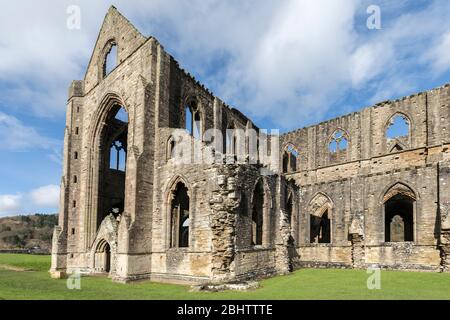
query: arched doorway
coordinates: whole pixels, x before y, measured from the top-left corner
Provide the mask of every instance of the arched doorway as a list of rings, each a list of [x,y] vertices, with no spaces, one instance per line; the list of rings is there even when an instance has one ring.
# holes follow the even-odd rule
[[[94,270],[98,273],[109,273],[111,270],[111,248],[109,244],[106,240],[101,240],[98,244],[95,252],[94,261]]]
[[[317,216],[311,215],[310,226],[310,238],[311,243],[331,243],[331,221],[328,214],[328,209],[326,209],[321,216]]]
[[[333,206],[331,201],[329,197],[322,193],[318,193],[311,201],[309,205],[309,219],[310,243],[332,243],[332,210]]]
[[[398,184],[388,190],[384,197],[384,209],[385,231],[385,242],[411,242],[415,241],[414,222],[415,224],[415,208],[416,196],[413,190],[402,184]]]

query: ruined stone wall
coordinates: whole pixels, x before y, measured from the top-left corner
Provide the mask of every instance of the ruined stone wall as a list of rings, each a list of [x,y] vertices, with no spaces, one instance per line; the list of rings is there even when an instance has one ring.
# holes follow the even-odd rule
[[[237,211],[235,249],[236,247],[235,268],[236,276],[242,278],[248,278],[276,273],[276,264],[275,257],[276,245],[279,223],[279,205],[277,199],[279,184],[278,180],[276,176],[261,176],[260,171],[260,167],[249,165],[236,167],[237,174],[236,185],[237,185],[240,199],[240,204]],[[263,243],[259,246],[254,246],[251,241],[252,231],[252,205],[254,195],[253,193],[256,185],[260,180],[263,185],[264,193],[263,218]]]
[[[356,113],[282,135],[280,146],[281,151],[287,143],[291,143],[299,150],[298,171],[287,175],[287,179],[293,179],[300,188],[299,228],[300,232],[298,250],[302,265],[314,265],[321,264],[350,266],[355,265],[354,252],[363,257],[362,262],[368,264],[377,264],[393,268],[438,270],[441,263],[438,247],[441,232],[439,212],[439,204],[443,202],[439,192],[445,179],[440,163],[448,158],[448,144],[450,140],[447,117],[449,112],[449,86],[440,88],[394,101],[384,102]],[[413,190],[417,198],[414,211],[414,243],[386,243],[383,195],[396,183],[404,184]],[[333,216],[332,221],[331,244],[310,244],[310,202],[318,193],[322,193],[331,199]],[[385,134],[389,120],[396,114],[402,114],[410,120],[410,137],[403,142],[408,146],[405,150],[398,152],[390,152],[390,146]],[[347,158],[337,162],[331,162],[329,147],[330,137],[337,129],[342,129],[348,136]],[[350,227],[356,216],[361,216],[362,228],[360,237],[352,237]],[[352,247],[352,239],[356,239],[357,248]]]
[[[279,146],[258,146],[268,150],[259,155],[259,164],[233,163],[234,155],[219,156],[224,146],[226,128],[260,130],[239,111],[226,105],[179,65],[154,38],[144,38],[115,8],[111,8],[104,21],[83,81],[73,81],[69,89],[64,146],[64,157],[59,224],[54,233],[52,263],[52,273],[56,275],[80,269],[87,273],[102,269],[95,265],[95,246],[109,241],[114,261],[110,276],[119,282],[147,278],[172,281],[226,281],[288,272],[295,266],[330,266],[363,267],[372,263],[391,268],[438,270],[448,271],[450,264],[450,191],[448,181],[450,170],[450,85],[397,100],[384,102],[355,113],[281,135]],[[99,179],[100,158],[109,146],[103,145],[100,136],[113,106],[124,106],[128,114],[127,157],[125,183],[125,209],[120,217],[108,216],[101,225],[97,225],[98,204],[102,201]],[[385,197],[391,190],[411,194],[414,201],[414,242],[385,242]],[[189,247],[177,248],[169,245],[170,211],[170,194],[178,180],[188,188],[190,204]],[[262,207],[263,217],[262,244],[252,244],[252,195],[259,180],[264,191]],[[311,243],[310,230],[311,214],[323,214],[322,205],[331,219],[331,243]],[[408,118],[410,136],[398,140],[404,150],[392,151],[394,142],[386,138],[386,129],[395,114]],[[295,172],[281,175],[272,159],[280,149],[280,164],[287,144],[292,144],[299,153]],[[186,129],[186,106],[190,106],[199,112],[201,120],[200,137],[196,139],[185,132],[177,136],[174,129]],[[112,44],[118,47],[117,66],[107,76],[102,75],[105,56]],[[331,154],[328,146],[337,131],[347,139],[347,148],[342,152]],[[184,162],[176,163],[168,150],[174,136],[177,147],[190,146],[183,153]],[[211,127],[223,132],[223,141],[205,141],[203,135]],[[292,196],[292,215],[289,220],[287,201]]]
[[[397,114],[406,116],[410,122],[410,138],[407,142],[407,149],[413,149],[444,144],[450,141],[450,128],[447,119],[450,113],[449,109],[450,87],[446,86],[393,101],[387,101],[351,114],[334,119],[312,126],[296,130],[282,135],[280,146],[281,150],[288,143],[292,144],[302,153],[297,168],[302,171],[311,170],[322,167],[339,164],[330,160],[329,143],[331,137],[336,130],[342,130],[347,136],[349,144],[346,158],[341,160],[341,163],[369,159],[390,153],[385,134],[390,119]]]
[[[153,39],[145,39],[114,9],[110,9],[98,39],[84,80],[74,82],[69,91],[64,161],[63,194],[61,205],[60,221],[68,221],[64,231],[68,240],[67,265],[61,265],[69,270],[88,267],[86,255],[94,242],[96,231],[93,225],[96,199],[91,198],[95,189],[92,183],[97,171],[94,164],[96,157],[95,140],[108,104],[112,98],[128,112],[129,121],[128,146],[127,166],[125,215],[130,223],[141,218],[136,237],[131,246],[126,239],[122,239],[121,250],[127,252],[134,251],[149,252],[151,235],[150,225],[151,219],[152,189],[148,189],[148,194],[138,194],[136,189],[145,190],[143,182],[152,176],[152,170],[143,170],[147,161],[151,159],[154,122],[152,115],[152,106],[148,96],[149,84],[156,75],[152,66],[156,43]],[[118,66],[103,79],[99,67],[104,57],[104,48],[112,39],[118,45]],[[118,255],[119,263],[129,264]],[[142,269],[135,268],[138,273],[148,272]],[[140,255],[137,259],[141,259],[146,255]],[[121,270],[127,274],[126,267]],[[132,229],[131,225],[124,229]],[[73,177],[77,176],[76,183]]]
[[[157,147],[158,153],[157,157],[154,184],[155,189],[154,198],[153,225],[152,232],[153,236],[152,247],[152,271],[154,275],[162,278],[167,277],[177,278],[180,280],[191,277],[204,278],[209,278],[211,271],[211,232],[210,221],[212,212],[209,203],[216,175],[216,170],[212,162],[202,161],[193,164],[190,154],[186,153],[185,163],[178,163],[176,158],[166,159],[166,151],[167,141],[172,134],[173,130],[169,128],[161,128],[159,134],[160,139]],[[181,181],[189,190],[190,217],[189,242],[189,248],[171,248],[169,243],[170,213],[170,194],[176,184]],[[211,149],[199,144],[197,152],[206,156],[211,155]],[[196,141],[185,132],[182,143],[192,146]]]

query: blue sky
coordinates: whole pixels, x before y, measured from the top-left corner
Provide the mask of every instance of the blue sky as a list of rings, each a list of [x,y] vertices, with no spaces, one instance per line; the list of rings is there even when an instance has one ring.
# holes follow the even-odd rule
[[[82,79],[102,21],[110,5],[115,5],[144,35],[156,37],[181,65],[229,104],[238,108],[264,128],[280,128],[282,132],[312,124],[357,110],[381,101],[400,97],[442,85],[450,81],[450,1],[439,1],[309,0],[191,0],[79,1],[54,0],[32,1],[4,3],[0,12],[0,133],[3,138],[0,166],[0,216],[36,212],[56,212],[61,171],[61,159],[67,89],[72,79]],[[369,30],[365,24],[369,16],[366,11],[371,4],[381,8],[381,29]],[[69,30],[66,25],[69,5],[78,5],[81,11],[81,29]]]

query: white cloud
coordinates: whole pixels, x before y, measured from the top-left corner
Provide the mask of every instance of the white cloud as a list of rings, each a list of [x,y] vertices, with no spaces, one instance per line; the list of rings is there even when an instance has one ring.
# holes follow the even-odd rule
[[[32,190],[26,193],[8,194],[0,195],[0,216],[11,216],[21,214],[31,214],[39,212],[42,210],[52,210],[51,213],[57,212],[59,204],[60,188],[56,185],[46,185]]]
[[[368,43],[361,46],[353,53],[351,67],[352,86],[357,87],[366,83],[380,74],[385,70],[386,65],[392,57],[392,47],[382,42],[377,41],[373,43]]]
[[[333,95],[338,96],[342,84],[349,76],[350,55],[354,34],[351,28],[355,9],[355,1],[340,2],[323,0],[318,2],[292,0],[276,9],[271,21],[260,38],[252,39],[252,44],[247,53],[238,52],[236,63],[230,65],[223,87],[228,99],[235,100],[234,96],[243,96],[241,92],[246,91],[245,98],[240,101],[239,107],[257,117],[273,115],[276,124],[288,127],[300,124],[299,118],[320,117],[329,107],[327,100]]]
[[[33,205],[39,208],[57,208],[59,204],[60,188],[56,185],[46,185],[48,186],[43,186],[31,191],[30,195]]]
[[[19,213],[21,207],[22,201],[23,196],[19,194],[13,195],[9,195],[5,194],[7,195],[0,195],[0,216],[4,216],[10,214],[15,214]]]
[[[36,115],[42,117],[62,117],[65,111],[67,92],[71,79],[75,79],[81,76],[88,59],[93,40],[96,36],[94,30],[99,27],[101,18],[95,21],[96,26],[90,26],[89,12],[85,9],[84,16],[84,24],[85,30],[76,31],[67,29],[66,24],[67,15],[66,10],[73,1],[58,1],[44,0],[39,3],[30,0],[26,0],[15,4],[3,2],[0,16],[0,84],[7,84],[2,86],[2,94],[0,104],[8,105],[8,108],[16,108],[19,104],[24,106]],[[90,2],[90,6],[95,10],[96,2]]]
[[[425,53],[424,58],[430,60],[434,71],[438,73],[444,72],[450,68],[450,30],[445,33],[440,37],[435,46],[431,47],[429,51]]]
[[[0,112],[0,135],[3,141],[2,147],[6,150],[13,151],[20,151],[30,149],[50,149],[54,150],[60,144],[57,140],[46,137],[40,134],[35,128],[25,125],[18,119],[10,115]]]
[[[146,35],[155,35],[186,69],[197,75],[219,96],[256,119],[270,118],[284,129],[323,119],[331,107],[351,90],[373,91],[373,96],[380,96],[376,89],[387,91],[379,86],[400,82],[418,63],[425,67],[430,65],[440,73],[450,69],[450,34],[450,21],[447,16],[450,6],[449,2],[431,1],[426,7],[405,11],[411,2],[380,1],[383,29],[366,32],[365,27],[366,8],[372,1],[338,0],[268,0],[264,1],[176,0],[132,1],[119,0],[114,2],[122,13]],[[29,0],[18,3],[3,4],[0,18],[0,80],[9,84],[8,89],[2,88],[1,104],[7,102],[9,108],[14,108],[12,101],[28,105],[37,116],[59,116],[62,122],[67,88],[72,79],[83,77],[101,23],[109,4],[105,2],[81,0],[44,1],[39,3]],[[67,7],[73,4],[81,5],[81,31],[66,29]],[[420,81],[411,82],[404,89],[421,87]],[[357,22],[362,26],[355,25],[355,17],[364,17]],[[407,92],[395,92],[399,97]]]
[[[264,0],[245,1],[199,0],[138,0],[132,1],[116,0],[117,8],[145,35],[154,35],[185,69],[196,75],[219,96],[247,114],[258,123],[259,119],[268,118],[283,129],[290,129],[327,118],[331,108],[342,103],[341,99],[354,90],[368,97],[365,105],[425,89],[429,79],[450,71],[450,1],[420,1],[422,6],[413,7],[410,1],[379,1],[382,17],[382,30],[368,31],[365,27],[366,8],[373,1],[341,0]],[[72,79],[83,78],[101,23],[109,5],[106,1],[68,0],[46,0],[40,1],[25,0],[18,2],[4,2],[0,14],[0,132],[5,151],[19,151],[37,148],[47,150],[52,161],[61,162],[61,157],[57,151],[61,143],[43,135],[33,126],[27,125],[12,114],[22,108],[18,114],[26,112],[39,117],[55,117],[63,124],[67,89]],[[59,195],[58,186],[51,185],[18,195],[0,195],[0,210],[24,209],[17,203],[23,202],[37,210],[42,206],[57,207]],[[81,5],[81,30],[68,30],[66,26],[67,7],[74,4]]]
[[[152,9],[143,3],[138,12],[122,2],[119,7],[140,18],[137,22],[145,20],[143,32],[170,34],[169,41],[164,41],[165,46],[188,70],[206,77],[209,85],[220,96],[255,119],[268,118],[283,129],[299,127],[305,124],[324,119],[332,107],[342,102],[342,98],[353,91],[360,91],[369,97],[362,107],[374,102],[376,98],[393,98],[412,93],[416,90],[424,90],[425,80],[431,78],[423,72],[418,76],[414,75],[421,66],[426,71],[429,64],[436,65],[440,73],[450,70],[450,55],[446,54],[450,41],[440,35],[450,30],[450,21],[447,16],[450,9],[450,3],[439,1],[423,2],[417,6],[407,1],[380,1],[383,29],[368,31],[365,26],[367,16],[366,9],[372,1],[328,1],[287,0],[283,2],[275,1],[242,2],[204,1],[190,3],[175,1],[156,1]],[[214,74],[204,75],[203,68],[215,62],[216,57],[225,57]]]

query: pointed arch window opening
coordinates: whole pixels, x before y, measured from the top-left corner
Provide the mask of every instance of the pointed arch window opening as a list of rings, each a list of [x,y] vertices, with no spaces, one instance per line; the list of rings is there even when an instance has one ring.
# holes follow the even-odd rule
[[[114,140],[111,146],[110,159],[110,169],[113,169],[119,171],[125,172],[126,170],[126,157],[127,159],[126,149],[124,146],[123,142],[120,140]]]
[[[193,138],[197,139],[201,139],[202,137],[202,125],[200,111],[193,107],[188,105],[185,109],[186,120],[185,127],[187,131]]]
[[[228,125],[224,135],[224,146],[225,146],[224,150],[226,155],[233,156],[235,161],[236,159],[237,161],[238,153],[238,149],[239,145],[238,134],[236,127],[233,122],[232,123]],[[243,143],[245,143],[245,138],[241,136]]]
[[[288,145],[285,149],[284,153],[283,154],[283,161],[282,166],[283,164],[283,173],[290,173],[298,171],[297,164],[299,156],[299,153],[296,148],[292,145]]]
[[[385,242],[414,242],[415,240],[414,234],[415,214],[414,215],[415,207],[415,199],[405,194],[398,193],[387,200],[384,204],[385,228]]]
[[[119,132],[111,143],[110,148],[110,169],[125,172],[126,170],[127,148],[127,142],[128,114],[124,107],[118,105],[112,124],[114,132]]]
[[[410,130],[410,121],[405,115],[401,114],[396,114],[390,119],[385,132],[387,145],[388,150],[387,151],[391,153],[405,151],[410,145],[410,137],[411,139]]]
[[[189,247],[189,231],[191,222],[190,219],[190,201],[187,187],[183,183],[179,182],[175,189],[172,193],[171,206],[171,213],[170,244],[170,248],[184,248]]]
[[[104,58],[103,67],[103,76],[104,78],[110,74],[117,66],[118,58],[118,48],[116,43],[115,42],[111,42],[109,50],[106,53]]]
[[[332,153],[337,153],[346,151],[348,148],[348,139],[345,133],[341,130],[337,130],[332,136],[329,145],[329,151]]]
[[[329,209],[327,208],[321,216],[310,215],[310,242],[312,243],[327,244],[331,243],[331,220],[329,216]]]
[[[405,138],[409,137],[410,133],[410,123],[409,119],[405,116],[401,114],[395,114],[391,119],[386,130],[386,136],[388,140],[392,140],[396,139]]]
[[[251,244],[254,246],[259,246],[263,245],[263,240],[264,236],[263,232],[264,216],[264,199],[265,195],[261,180],[257,184],[253,193],[252,212],[252,216],[251,239]]]
[[[97,231],[104,219],[111,214],[116,217],[124,211],[125,198],[128,143],[128,123],[129,119],[127,111],[122,105],[119,98],[116,98],[110,102],[109,110],[102,121],[102,127],[98,142],[95,146],[98,153],[98,175],[94,182],[93,188],[95,188],[95,205],[92,213],[93,223],[90,232]]]
[[[176,144],[174,139],[172,135],[168,140],[167,147],[167,154],[166,156],[167,160],[173,159],[175,156],[175,146]]]

